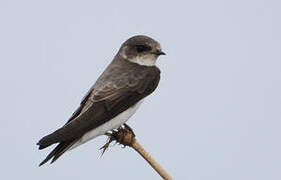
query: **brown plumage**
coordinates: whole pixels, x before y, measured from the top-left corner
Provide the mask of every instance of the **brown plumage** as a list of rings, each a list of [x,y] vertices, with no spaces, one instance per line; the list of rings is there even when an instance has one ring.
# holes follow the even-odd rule
[[[55,143],[59,143],[55,148],[40,164],[40,166],[47,162],[51,158],[53,163],[56,160],[86,133],[96,128],[115,117],[137,103],[139,101],[153,92],[156,88],[160,79],[160,70],[155,66],[144,66],[130,61],[121,56],[119,52],[114,59],[87,94],[81,103],[79,108],[75,112],[69,120],[64,126],[52,133],[42,138],[37,144],[39,145],[39,149],[43,149]],[[133,44],[130,39],[123,44],[121,48]],[[142,37],[136,43],[141,44],[143,40],[146,44],[148,40]],[[158,46],[157,42],[149,39],[149,43],[154,43]],[[131,49],[129,55],[133,54]],[[151,50],[153,49],[154,45]]]

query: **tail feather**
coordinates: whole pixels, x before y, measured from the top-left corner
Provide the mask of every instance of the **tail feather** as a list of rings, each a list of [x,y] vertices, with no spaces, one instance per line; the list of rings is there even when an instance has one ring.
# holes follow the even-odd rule
[[[75,139],[74,141],[62,142],[55,147],[55,149],[49,153],[45,159],[38,165],[41,166],[47,162],[51,159],[52,159],[51,163],[55,162],[58,158],[72,146],[76,141]],[[39,148],[40,149],[41,145]]]
[[[38,149],[40,150],[48,147],[49,146],[51,145],[45,146],[47,145],[41,145],[38,143],[36,144],[40,146],[39,147]]]
[[[51,145],[59,142],[58,138],[56,138],[56,132],[52,133],[46,136],[39,140],[40,141],[36,144],[39,145],[39,150],[43,149]]]

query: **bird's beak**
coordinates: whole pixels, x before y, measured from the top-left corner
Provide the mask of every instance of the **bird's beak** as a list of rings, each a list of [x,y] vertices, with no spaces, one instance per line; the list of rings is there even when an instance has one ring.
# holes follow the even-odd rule
[[[166,55],[166,53],[165,53],[161,50],[157,50],[154,52],[152,53],[155,54],[159,56],[160,55]]]

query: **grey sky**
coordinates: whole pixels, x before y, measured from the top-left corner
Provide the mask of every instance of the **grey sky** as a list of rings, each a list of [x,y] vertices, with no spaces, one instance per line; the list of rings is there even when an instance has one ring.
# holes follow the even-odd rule
[[[140,142],[151,154],[175,179],[210,180],[246,180],[281,179],[281,146],[280,142],[281,112],[281,3],[277,0],[247,0],[225,1],[218,0],[184,1],[111,1],[72,1],[0,0],[0,69],[1,91],[0,97],[1,119],[0,133],[2,142],[1,147],[0,179],[57,179],[61,178],[72,180],[79,178],[88,179],[161,179],[140,156],[130,149],[114,146],[101,158],[99,149],[105,141],[107,137],[100,137],[66,154],[54,164],[38,168],[38,164],[50,150],[38,151],[35,145],[40,138],[63,125],[78,106],[81,99],[116,54],[121,44],[130,37],[137,34],[144,34],[152,37],[160,42],[167,55],[159,58],[158,65],[162,71],[162,77],[159,87],[153,95],[147,98],[139,110],[128,123],[134,128]]]

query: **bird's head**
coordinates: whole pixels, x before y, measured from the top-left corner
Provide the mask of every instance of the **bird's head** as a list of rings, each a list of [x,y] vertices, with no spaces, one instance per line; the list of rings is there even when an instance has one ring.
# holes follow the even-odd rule
[[[141,65],[151,66],[155,65],[157,58],[161,55],[165,55],[165,53],[163,52],[159,43],[153,39],[147,36],[142,35],[138,35],[131,38],[124,42],[121,47],[118,54],[123,58],[131,62],[137,63]]]

